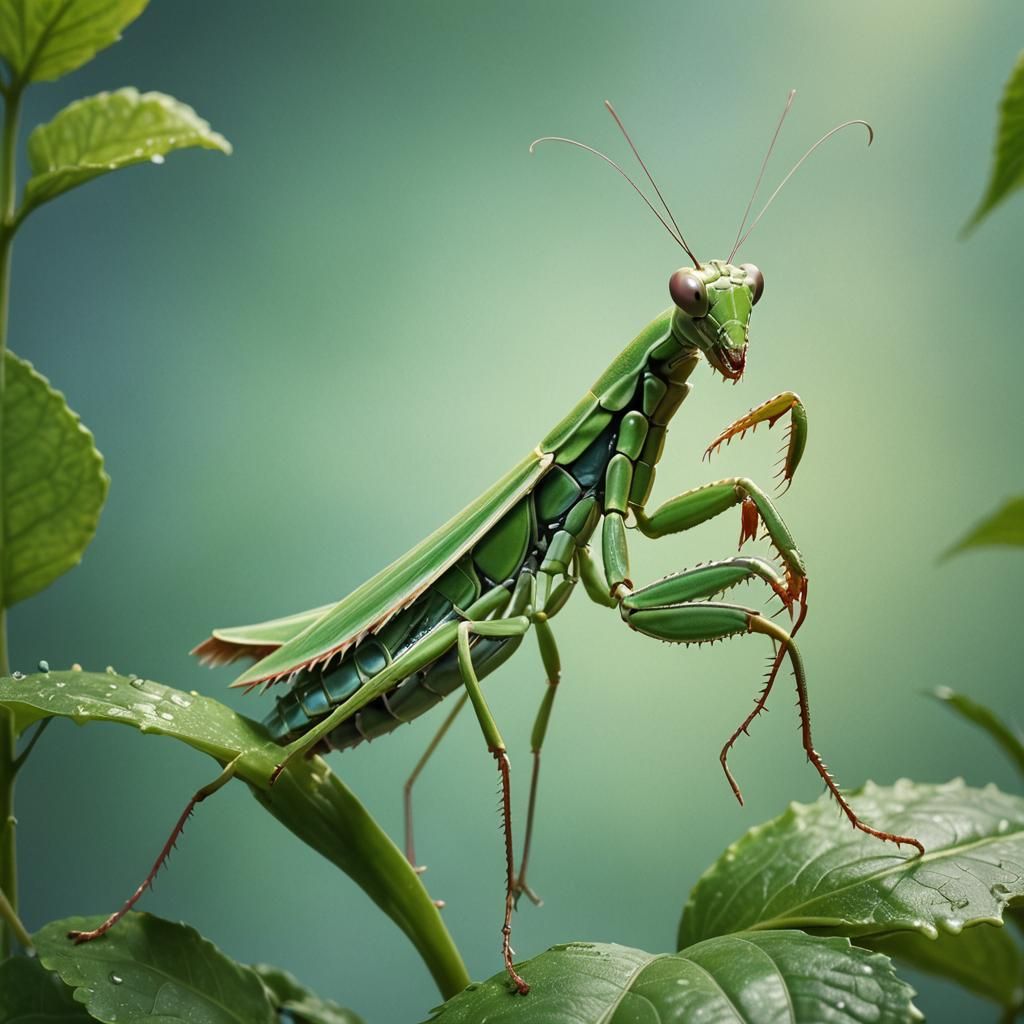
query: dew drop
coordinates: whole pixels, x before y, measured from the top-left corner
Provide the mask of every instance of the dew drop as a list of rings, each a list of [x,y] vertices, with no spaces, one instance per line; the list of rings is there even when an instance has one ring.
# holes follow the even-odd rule
[[[997,825],[997,831],[1000,833],[1004,833],[1008,831],[1009,827],[1009,823],[1007,819],[1000,819]]]
[[[835,1004],[837,1010],[841,1010],[845,1009],[845,1001],[841,1000]]]
[[[64,688],[66,684],[61,681],[59,681],[55,683],[56,688]]]
[[[160,154],[153,154],[150,159],[151,163],[158,165],[164,164],[165,160],[164,156]]]
[[[14,671],[12,674],[12,678],[16,680],[21,680],[25,678],[24,674],[19,671]]]
[[[40,673],[48,674],[50,670],[49,663],[45,660],[40,660],[38,664],[38,669]]]
[[[123,983],[123,978],[115,973],[110,973],[109,978],[112,984],[119,985]]]
[[[161,712],[159,716],[162,719],[168,721],[173,721],[173,715],[167,712]]]
[[[145,680],[140,679],[136,677],[130,679],[130,685],[136,689],[141,691],[145,691]]]
[[[178,693],[172,693],[169,698],[170,701],[177,706],[182,708],[186,708],[190,707],[192,703],[189,699]]]
[[[76,662],[71,665],[71,671],[79,672],[83,671],[81,664]]]
[[[113,675],[117,675],[115,668],[111,665],[106,666],[106,674]]]
[[[146,715],[156,715],[156,709],[152,703],[140,702],[135,705],[135,709],[139,712]]]

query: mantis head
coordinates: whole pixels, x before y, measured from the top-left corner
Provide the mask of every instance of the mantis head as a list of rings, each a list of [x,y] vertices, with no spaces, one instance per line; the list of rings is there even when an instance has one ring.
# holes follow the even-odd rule
[[[697,268],[684,268],[674,272],[669,281],[669,291],[676,308],[673,317],[673,330],[676,335],[703,352],[711,366],[726,379],[739,380],[744,371],[751,310],[764,292],[764,278],[760,270],[752,264],[733,265],[719,260],[713,260]]]

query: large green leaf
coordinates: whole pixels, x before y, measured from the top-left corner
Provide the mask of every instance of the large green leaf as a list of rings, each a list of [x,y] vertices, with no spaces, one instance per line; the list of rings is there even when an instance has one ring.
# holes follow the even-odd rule
[[[847,939],[813,937],[797,931],[748,933],[711,939],[674,954],[653,954],[623,946],[577,943],[555,947],[519,966],[532,989],[525,998],[510,994],[507,975],[503,972],[478,985],[474,985],[435,1011],[430,1024],[504,1024],[511,1021],[541,1024],[690,1024],[701,1021],[735,1024],[823,1024],[892,1024],[923,1019],[912,1005],[913,990],[896,977],[887,958],[852,946]]]
[[[148,0],[0,0],[0,55],[7,63],[17,81],[22,82],[56,79],[87,62],[99,51],[119,40],[121,30],[138,17],[147,5]]]
[[[858,939],[870,948],[893,958],[897,967],[910,966],[926,972],[953,980],[975,993],[996,1003],[1008,1011],[1018,1011],[1024,1004],[1024,962],[1019,948],[1007,928],[988,925],[980,925],[966,929],[958,935],[942,933],[935,940],[915,932],[900,932],[878,938]]]
[[[262,726],[209,698],[181,691],[147,680],[97,673],[57,671],[20,678],[0,678],[0,705],[12,710],[19,733],[39,719],[60,715],[78,723],[111,722],[129,725],[144,733],[170,736],[226,764],[238,757],[236,775],[248,784],[253,795],[280,822],[351,877],[407,935],[423,957],[444,996],[461,990],[469,981],[465,968],[437,909],[407,859],[354,796],[321,758],[295,759],[272,787],[269,779],[283,752]]]
[[[1024,897],[1024,799],[1001,792],[993,786],[975,790],[958,780],[942,785],[924,785],[903,780],[888,788],[869,783],[853,795],[855,807],[876,827],[918,837],[928,851],[922,857],[847,828],[838,821],[835,806],[825,797],[810,805],[793,804],[783,815],[748,832],[705,872],[690,895],[679,929],[679,947],[716,935],[750,929],[823,928],[837,934],[860,936],[910,929],[934,938],[942,931],[954,933],[977,923],[999,924],[1009,900]]]
[[[1009,499],[996,511],[978,524],[943,554],[944,559],[968,548],[995,546],[1024,546],[1024,495]]]
[[[109,483],[92,436],[66,404],[65,399],[28,362],[6,352],[3,398],[3,499],[4,503],[3,602],[6,608],[42,589],[78,563],[95,533]]]
[[[103,918],[70,918],[49,923],[33,937],[41,963],[76,990],[76,996],[99,1021],[131,1024],[277,1024],[277,1015],[262,981],[254,971],[235,962],[189,926],[140,913],[131,913],[106,935],[92,942],[76,945],[67,940],[67,931],[94,929]]]
[[[82,1005],[74,1000],[73,991],[62,982],[59,977],[44,969],[37,959],[15,957],[0,964],[0,1023],[5,1024],[84,1024],[92,1019]]]
[[[28,138],[28,155],[32,174],[25,187],[25,209],[33,208],[72,188],[116,169],[145,162],[162,163],[165,155],[173,150],[198,147],[230,154],[231,145],[190,107],[164,94],[153,92],[143,94],[129,87],[73,102],[48,123],[36,127]]]
[[[966,226],[964,231],[969,231],[1010,194],[1024,184],[1024,52],[1022,52],[1006,84],[1000,106],[1000,116],[990,180],[983,198]]]
[[[987,732],[1013,762],[1020,773],[1024,776],[1024,740],[1016,729],[1008,725],[991,709],[973,700],[946,687],[938,687],[932,692],[936,698],[946,704],[961,716]]]
[[[288,1013],[297,1024],[363,1024],[362,1018],[337,1004],[314,995],[289,972],[268,965],[258,964],[252,968],[259,976],[269,991],[271,999],[277,1009]]]

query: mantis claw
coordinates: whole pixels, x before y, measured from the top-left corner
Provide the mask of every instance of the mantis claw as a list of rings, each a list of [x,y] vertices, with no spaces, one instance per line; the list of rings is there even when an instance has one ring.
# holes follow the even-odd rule
[[[807,439],[807,418],[805,409],[799,397],[794,392],[783,392],[763,403],[735,421],[713,440],[705,451],[703,458],[708,459],[724,444],[730,444],[733,437],[743,438],[748,431],[753,432],[760,423],[767,422],[770,428],[787,413],[791,413],[789,428],[783,446],[782,476],[784,480],[783,492],[787,489],[801,460]]]

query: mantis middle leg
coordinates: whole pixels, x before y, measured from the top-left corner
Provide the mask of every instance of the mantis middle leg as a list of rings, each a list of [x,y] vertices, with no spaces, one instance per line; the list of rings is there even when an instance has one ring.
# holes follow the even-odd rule
[[[612,597],[617,601],[623,620],[633,629],[663,641],[688,644],[706,642],[753,633],[768,635],[779,647],[768,682],[754,710],[737,732],[743,731],[764,705],[783,657],[788,656],[796,681],[804,751],[853,827],[881,839],[912,845],[924,852],[918,840],[874,829],[860,820],[842,794],[813,744],[803,662],[792,636],[756,610],[711,600],[742,580],[761,579],[791,608],[799,600],[802,612],[794,630],[802,623],[806,607],[806,573],[801,555],[789,531],[767,496],[748,479],[734,477],[671,498],[650,517],[635,509],[639,529],[649,537],[660,537],[692,528],[738,504],[742,505],[740,542],[755,535],[761,522],[783,563],[781,576],[762,559],[733,558],[677,573],[636,591],[630,578],[624,516],[613,507],[606,510],[602,539],[605,572]],[[735,734],[722,751],[722,761],[734,791],[739,792],[724,761]]]

